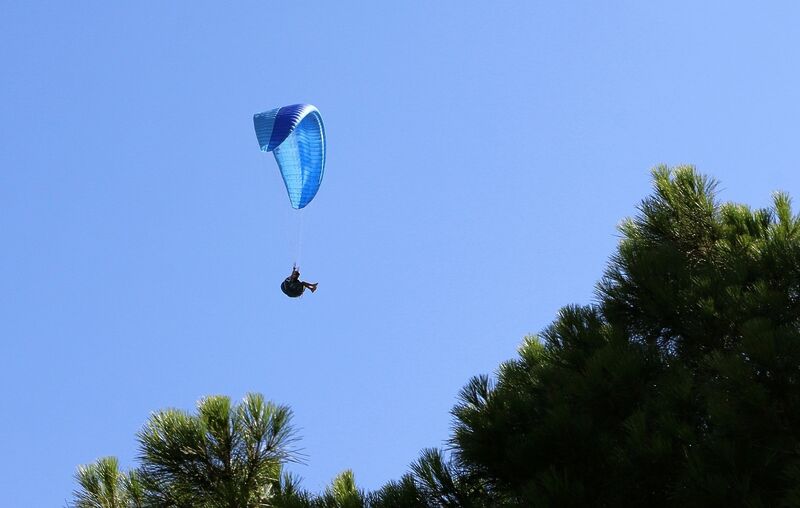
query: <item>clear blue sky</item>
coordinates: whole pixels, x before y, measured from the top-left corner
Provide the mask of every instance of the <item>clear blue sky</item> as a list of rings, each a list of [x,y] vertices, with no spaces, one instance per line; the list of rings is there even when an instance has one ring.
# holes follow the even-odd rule
[[[677,2],[340,2],[6,2],[0,14],[0,341],[0,379],[4,394],[0,431],[5,451],[0,473],[3,506],[61,506],[69,498],[76,466],[110,454],[131,466],[136,453],[135,433],[153,410],[169,407],[191,409],[203,395],[259,393],[293,407],[309,464],[293,468],[311,490],[321,489],[337,472],[350,467],[366,489],[399,477],[423,447],[441,446],[449,435],[449,411],[470,375],[493,372],[500,362],[513,356],[523,336],[545,328],[563,304],[592,302],[593,288],[616,244],[616,226],[650,190],[649,169],[657,164],[691,163],[721,180],[722,198],[764,207],[778,188],[799,196],[800,8],[797,3]],[[277,288],[291,265],[293,218],[273,157],[259,152],[252,125],[252,113],[298,101],[316,104],[326,121],[329,154],[324,186],[304,215],[303,275],[321,283],[318,293],[289,301]]]

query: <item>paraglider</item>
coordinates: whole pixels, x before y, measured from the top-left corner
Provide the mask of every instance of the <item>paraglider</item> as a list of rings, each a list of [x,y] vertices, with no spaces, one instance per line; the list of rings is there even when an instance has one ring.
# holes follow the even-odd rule
[[[298,267],[293,266],[291,275],[284,280],[281,285],[282,292],[293,299],[302,295],[305,289],[309,289],[312,293],[316,291],[318,283],[310,283],[300,280],[300,273]]]
[[[322,118],[317,108],[309,104],[295,104],[260,113],[254,115],[254,128],[262,152],[272,152],[277,162],[292,208],[302,210],[314,199],[320,187],[325,169],[326,141]],[[281,288],[286,295],[292,297],[300,297],[307,287],[313,293],[318,285],[305,282],[299,280],[299,270],[295,264],[292,270],[292,274],[283,281]]]
[[[255,130],[261,150],[265,152],[272,152],[277,162],[293,208],[302,209],[310,203],[318,192],[324,172],[326,149],[325,133],[321,115],[315,106],[307,104],[296,104],[275,109],[254,115]]]

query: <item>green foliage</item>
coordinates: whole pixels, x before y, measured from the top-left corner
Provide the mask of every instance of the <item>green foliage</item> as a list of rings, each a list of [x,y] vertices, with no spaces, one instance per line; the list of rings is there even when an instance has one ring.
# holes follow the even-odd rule
[[[716,182],[687,167],[654,169],[654,192],[640,204],[638,215],[620,225],[621,240],[598,286],[595,305],[565,307],[541,335],[525,338],[515,358],[500,365],[496,377],[476,376],[464,386],[452,411],[455,421],[449,452],[425,449],[406,475],[369,494],[358,488],[351,470],[338,475],[321,495],[302,490],[297,479],[283,473],[283,465],[294,458],[290,410],[250,394],[239,406],[222,396],[201,400],[196,416],[172,409],[154,414],[139,435],[141,467],[128,474],[120,473],[113,457],[79,469],[74,507],[221,507],[352,508],[614,507],[800,506],[800,217],[793,214],[788,195],[776,193],[771,208],[754,210],[742,205],[716,201]]]
[[[363,492],[357,488],[352,471],[348,470],[338,475],[320,498],[316,499],[313,505],[316,508],[361,508],[366,505]]]
[[[76,476],[80,489],[75,491],[73,506],[77,508],[137,508],[145,506],[143,489],[136,472],[124,473],[119,470],[117,458],[112,457],[100,458],[95,464],[79,467]]]
[[[368,507],[373,508],[428,508],[432,506],[427,500],[414,481],[410,474],[405,474],[400,481],[392,481],[388,483],[375,493],[370,494]]]
[[[294,456],[290,447],[293,440],[293,430],[290,424],[291,412],[287,407],[265,402],[261,395],[248,394],[239,406],[233,405],[228,397],[218,396],[205,398],[199,402],[196,416],[175,409],[154,413],[139,435],[142,465],[140,469],[142,481],[154,502],[167,506],[240,507],[258,506],[269,500],[271,491],[279,481],[282,464]]]
[[[75,492],[75,507],[163,507],[244,508],[269,506],[275,496],[298,497],[296,482],[289,476],[281,475],[283,464],[296,458],[292,447],[294,432],[291,422],[291,411],[286,407],[267,402],[259,394],[248,394],[240,404],[232,404],[229,398],[220,396],[205,398],[198,403],[196,415],[172,409],[154,413],[138,435],[141,466],[127,475],[119,473],[116,458],[99,459],[94,465],[81,467],[77,476],[81,489]]]
[[[485,479],[491,491],[505,493],[510,502],[526,506],[790,506],[796,500],[800,443],[800,221],[792,212],[788,196],[776,193],[771,209],[753,210],[741,205],[717,203],[715,196],[716,183],[686,166],[672,170],[662,167],[654,170],[654,194],[642,202],[639,215],[621,225],[622,240],[598,288],[598,305],[566,308],[540,337],[526,339],[517,358],[501,366],[494,385],[485,377],[475,378],[465,387],[453,412],[457,421],[452,442],[458,460],[466,470]]]

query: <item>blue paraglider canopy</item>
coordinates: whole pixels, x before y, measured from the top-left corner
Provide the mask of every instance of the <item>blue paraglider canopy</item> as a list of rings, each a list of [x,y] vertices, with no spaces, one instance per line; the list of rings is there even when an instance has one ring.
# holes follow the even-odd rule
[[[261,151],[273,153],[277,162],[290,199],[291,206],[296,209],[302,209],[314,198],[318,191],[323,177],[325,163],[326,147],[324,128],[320,113],[312,104],[296,104],[275,109],[254,115],[254,125]]]

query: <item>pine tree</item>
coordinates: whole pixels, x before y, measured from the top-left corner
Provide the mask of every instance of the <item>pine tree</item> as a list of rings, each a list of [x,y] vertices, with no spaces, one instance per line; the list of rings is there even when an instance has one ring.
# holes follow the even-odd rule
[[[171,409],[154,414],[139,435],[141,466],[128,473],[120,472],[115,458],[106,458],[78,470],[74,506],[104,508],[162,507],[241,508],[268,506],[291,508],[477,508],[500,507],[711,507],[715,506],[800,507],[800,217],[793,215],[788,195],[776,193],[771,208],[757,209],[716,200],[716,182],[687,167],[653,171],[654,192],[641,203],[638,214],[621,225],[621,241],[599,283],[595,304],[563,307],[555,321],[539,335],[525,338],[515,358],[501,365],[495,377],[476,376],[465,385],[452,412],[455,422],[449,453],[425,449],[406,475],[369,494],[358,488],[351,471],[342,472],[319,496],[302,490],[297,479],[283,472],[284,463],[297,458],[291,447],[294,437],[289,409],[251,394],[238,406],[225,397],[203,398],[195,415]]]
[[[715,193],[716,183],[687,166],[671,170],[661,166],[653,172],[655,193],[642,202],[639,214],[621,225],[622,241],[598,287],[597,304],[563,309],[555,322],[539,336],[525,340],[517,358],[501,366],[494,384],[486,377],[476,377],[465,387],[453,412],[457,423],[452,442],[461,467],[483,478],[494,492],[503,493],[513,506],[796,506],[800,466],[800,220],[792,214],[788,196],[776,193],[771,209],[752,210],[742,205],[718,203]]]

